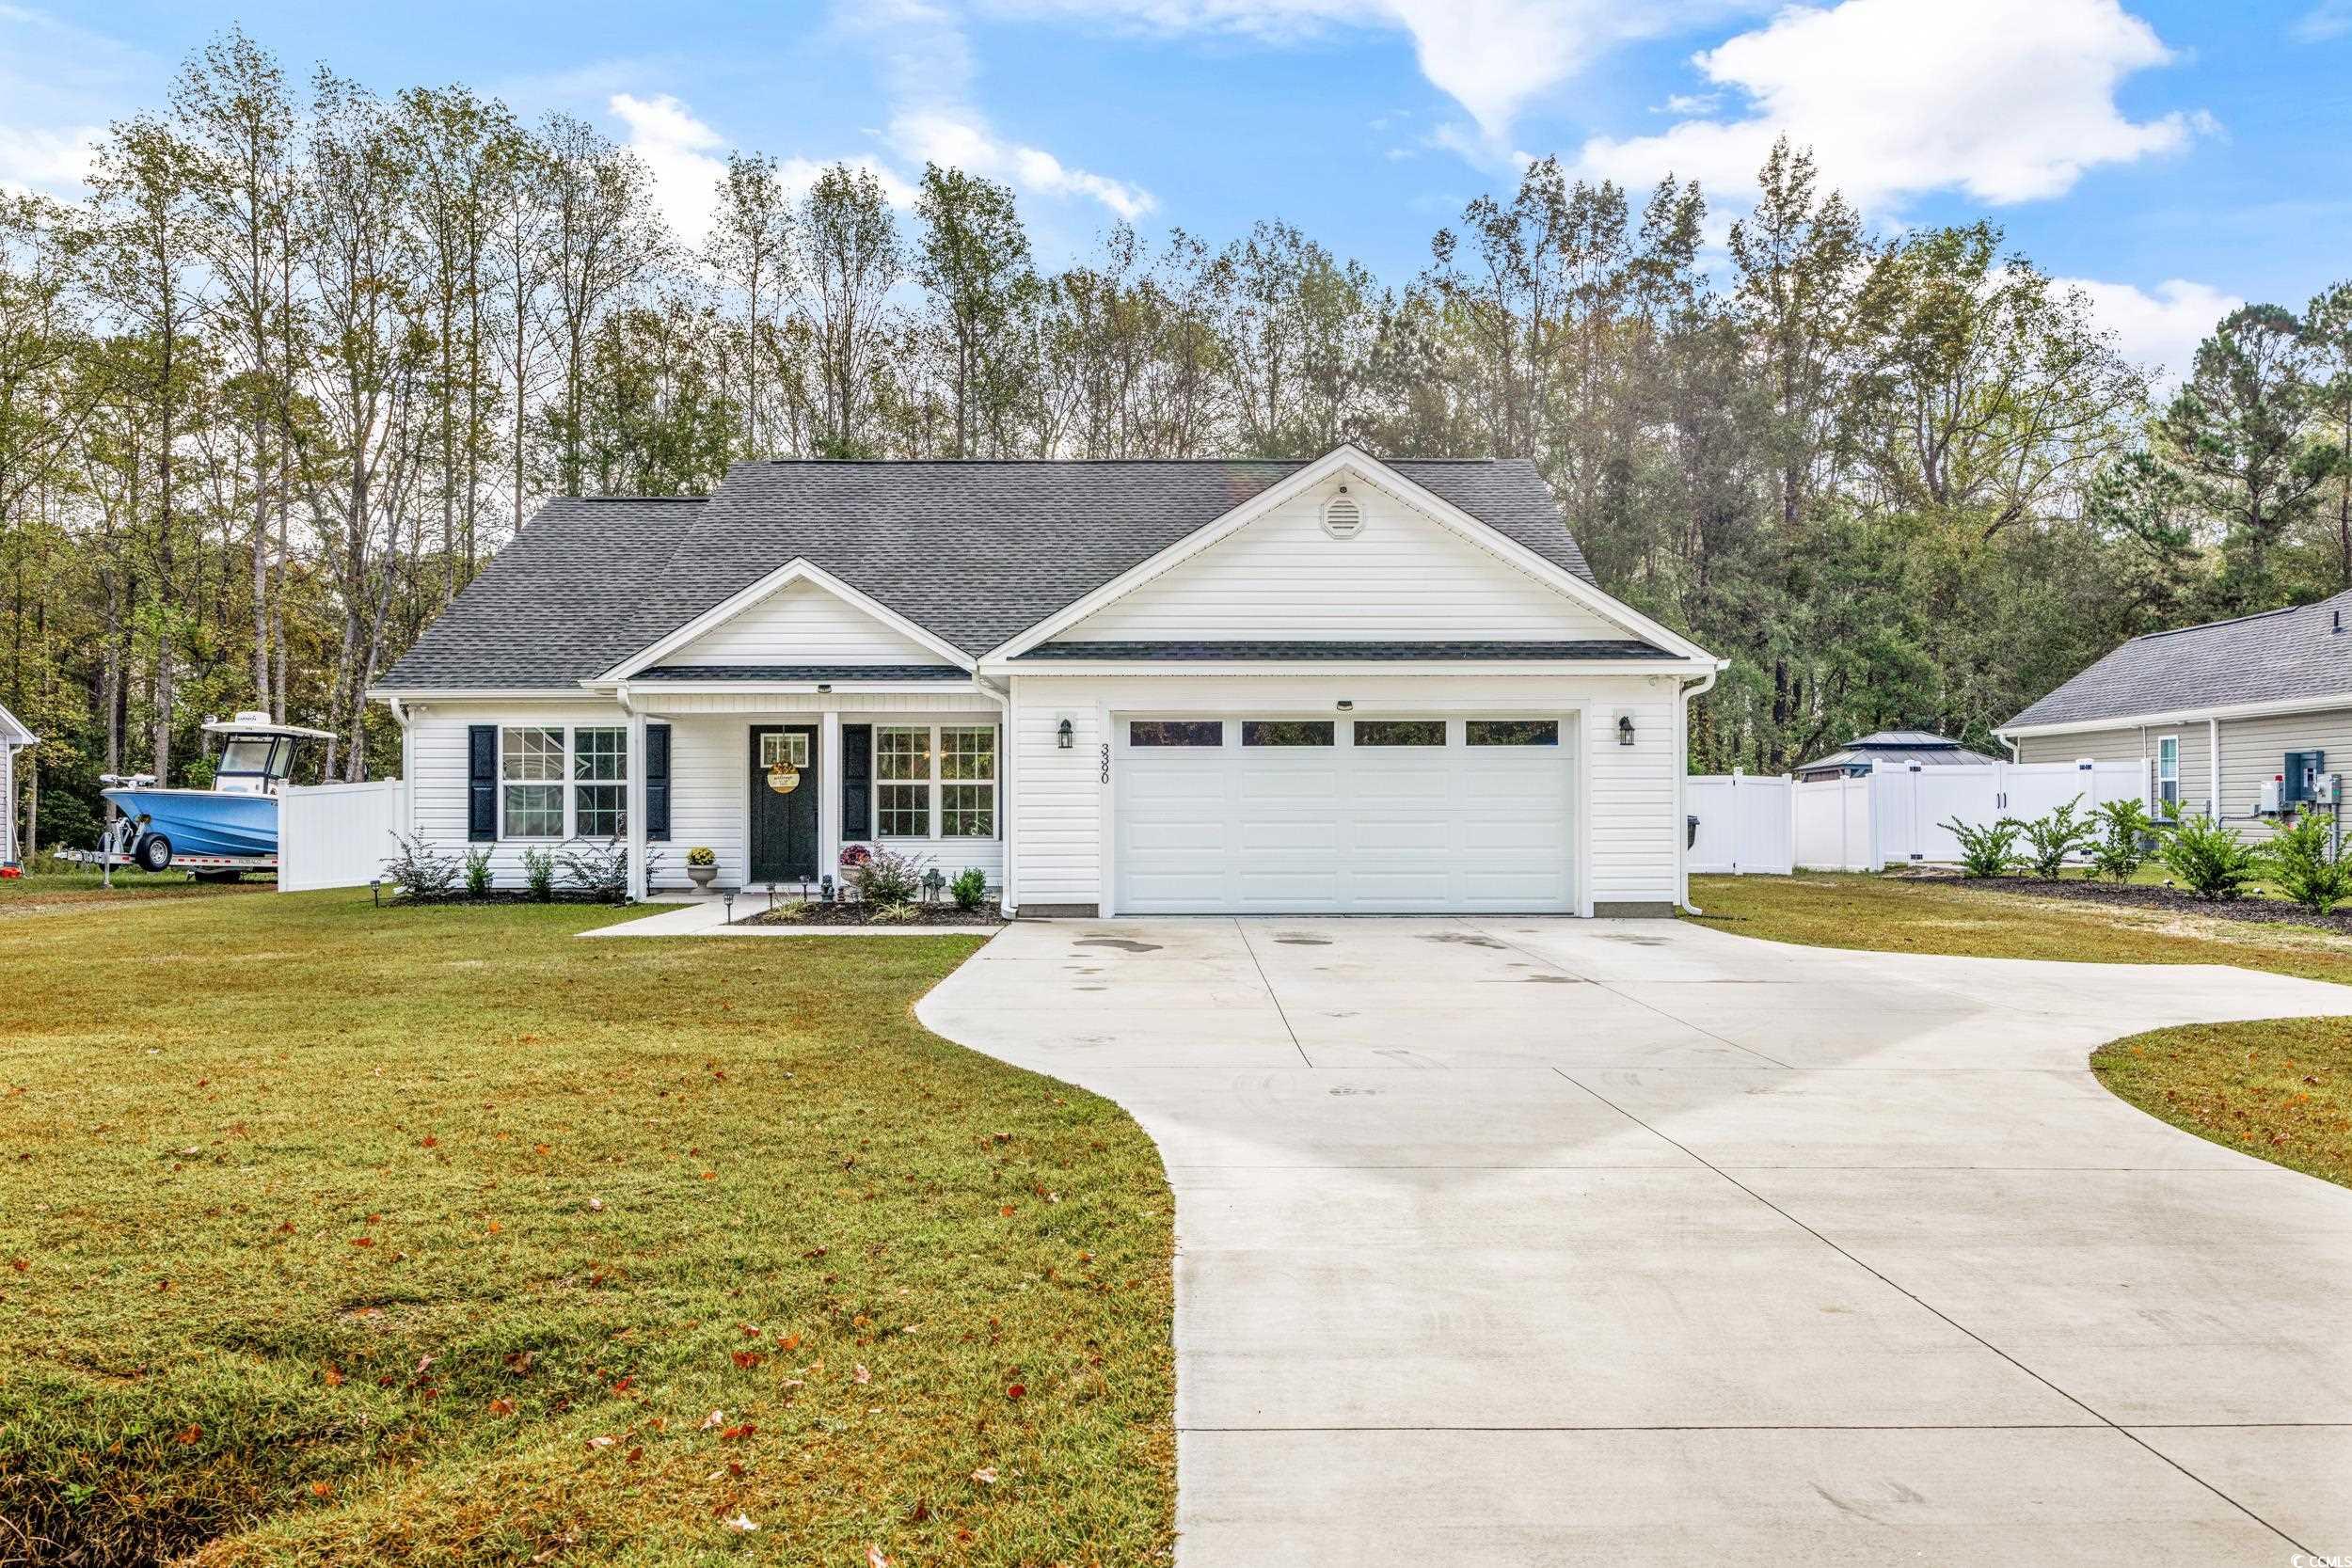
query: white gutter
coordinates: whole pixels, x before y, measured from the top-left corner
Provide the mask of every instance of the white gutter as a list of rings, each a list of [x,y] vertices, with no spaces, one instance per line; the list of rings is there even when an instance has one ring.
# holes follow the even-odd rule
[[[1690,901],[1687,862],[1689,837],[1687,802],[1689,705],[1692,700],[1711,689],[1729,660],[1718,660],[1713,669],[1694,682],[1684,682],[1677,710],[1677,743],[1679,754],[1677,760],[1674,827],[1678,905],[1687,912],[1695,916],[1705,912]]]

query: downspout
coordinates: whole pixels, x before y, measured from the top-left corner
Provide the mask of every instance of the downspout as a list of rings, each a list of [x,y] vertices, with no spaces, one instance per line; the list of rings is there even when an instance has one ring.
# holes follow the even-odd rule
[[[2019,743],[2004,733],[1995,730],[1995,736],[2008,750],[2010,753],[2009,761],[2013,765],[2020,764],[2022,753]]]
[[[1674,832],[1675,838],[1678,907],[1692,916],[1705,912],[1691,902],[1689,895],[1687,860],[1690,838],[1687,805],[1689,703],[1712,689],[1723,671],[1728,668],[1728,660],[1717,660],[1714,669],[1696,680],[1682,682],[1677,712],[1677,747]]]
[[[399,696],[387,696],[384,700],[402,731],[402,789],[400,816],[405,832],[413,837],[416,832],[414,812],[415,800],[412,747],[413,737],[405,705]]]

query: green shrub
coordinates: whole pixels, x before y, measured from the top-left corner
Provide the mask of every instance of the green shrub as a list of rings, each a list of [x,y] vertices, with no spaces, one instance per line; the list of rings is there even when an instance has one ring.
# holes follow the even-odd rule
[[[393,833],[398,850],[384,862],[385,876],[407,896],[416,899],[433,899],[448,896],[460,874],[459,859],[421,839]]]
[[[520,863],[525,878],[528,895],[533,902],[552,902],[556,860],[552,851],[544,847],[531,847],[521,852]]]
[[[2261,853],[2280,892],[2306,909],[2324,913],[2352,895],[2352,860],[2344,857],[2330,820],[2308,812],[2280,829]]]
[[[2101,829],[2101,836],[2088,850],[2094,875],[2106,877],[2120,883],[2129,881],[2149,855],[2149,841],[2158,829],[2137,799],[2122,799],[2098,805],[2092,813]]]
[[[1961,866],[1965,879],[1994,878],[2009,874],[2020,864],[2016,850],[2019,824],[2005,818],[1977,828],[1962,822],[1956,817],[1941,825],[1957,838],[1962,851]]]
[[[868,918],[874,924],[894,924],[912,923],[920,918],[920,909],[913,903],[901,902],[876,905],[872,910]]]
[[[464,868],[464,879],[468,895],[475,898],[485,897],[491,891],[492,881],[491,861],[493,852],[489,846],[480,846],[469,849],[465,854]]]
[[[2024,857],[2025,863],[2039,879],[2057,879],[2068,856],[2090,846],[2098,830],[2092,821],[2075,816],[2082,798],[2078,796],[2056,807],[2050,814],[2028,822],[2010,818],[2010,825],[2021,831],[2029,848]]]
[[[2243,895],[2247,885],[2259,876],[2265,858],[2262,851],[2239,839],[2233,831],[2208,817],[2185,813],[2161,837],[2158,858],[2178,881],[2201,898],[2217,901],[2235,900]]]
[[[950,893],[958,908],[966,911],[977,910],[984,900],[987,888],[986,875],[979,867],[969,867],[961,872],[950,885]]]
[[[925,862],[897,851],[876,848],[862,861],[852,864],[845,853],[843,880],[862,901],[880,906],[912,905],[921,889]]]

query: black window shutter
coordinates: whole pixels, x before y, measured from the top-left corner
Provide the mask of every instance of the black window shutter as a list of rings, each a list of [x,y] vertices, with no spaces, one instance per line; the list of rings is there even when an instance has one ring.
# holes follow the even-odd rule
[[[500,730],[496,724],[477,724],[469,726],[469,793],[468,835],[469,842],[490,842],[497,838],[497,778]]]
[[[671,832],[671,727],[666,724],[647,724],[645,738],[645,793],[646,838],[653,842],[667,842]]]
[[[872,835],[870,785],[871,782],[872,728],[871,724],[844,724],[840,731],[842,798],[841,834],[844,843],[869,839]]]

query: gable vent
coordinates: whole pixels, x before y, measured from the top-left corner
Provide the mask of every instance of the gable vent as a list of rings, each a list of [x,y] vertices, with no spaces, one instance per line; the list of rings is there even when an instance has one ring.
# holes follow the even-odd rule
[[[1362,531],[1363,516],[1359,501],[1343,492],[1333,497],[1324,504],[1321,520],[1323,529],[1330,537],[1340,540],[1351,539]]]

